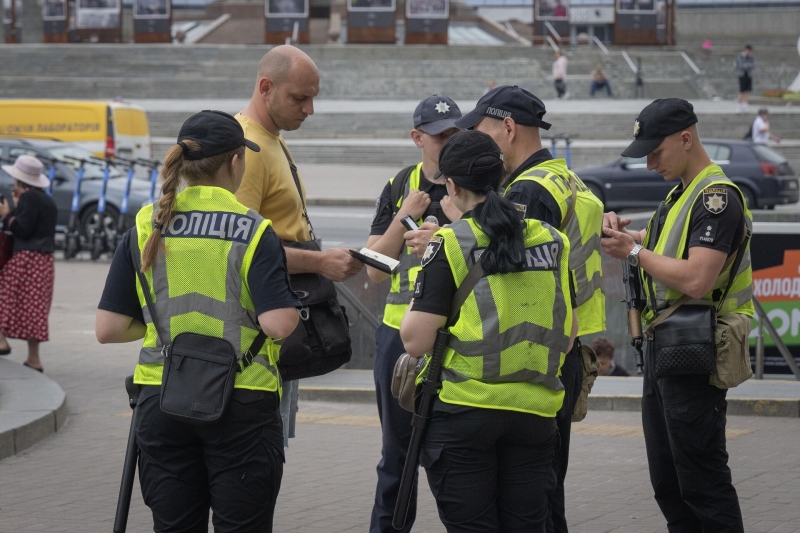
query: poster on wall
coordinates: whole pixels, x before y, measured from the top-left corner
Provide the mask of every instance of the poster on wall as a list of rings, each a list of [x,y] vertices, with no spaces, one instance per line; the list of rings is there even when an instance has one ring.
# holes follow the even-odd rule
[[[266,0],[265,5],[265,16],[268,18],[290,17],[295,18],[307,17],[309,13],[309,0]]]
[[[406,0],[406,18],[433,19],[445,19],[449,18],[449,0]]]
[[[76,5],[77,8],[76,17],[77,28],[108,29],[114,29],[120,26],[120,0],[77,0]]]
[[[620,14],[656,14],[656,0],[617,0],[617,12]]]
[[[134,18],[141,19],[169,19],[170,17],[171,0],[133,0],[133,10]]]
[[[536,20],[569,20],[569,0],[536,0]]]
[[[43,20],[48,21],[57,21],[66,20],[67,4],[67,0],[43,0]]]
[[[347,0],[348,11],[357,12],[394,12],[396,8],[395,0]]]

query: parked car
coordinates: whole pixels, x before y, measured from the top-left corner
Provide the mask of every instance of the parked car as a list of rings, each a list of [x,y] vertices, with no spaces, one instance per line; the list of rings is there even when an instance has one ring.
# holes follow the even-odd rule
[[[784,157],[767,146],[753,144],[746,141],[707,139],[702,141],[711,159],[721,166],[727,175],[741,190],[750,209],[764,208],[771,209],[776,205],[795,203],[800,199],[800,189],[797,175]],[[607,211],[634,208],[656,208],[677,182],[666,182],[661,175],[654,171],[647,170],[646,158],[629,158],[623,157],[605,166],[578,169],[574,170],[604,204]]]
[[[64,159],[64,155],[88,160],[92,157],[92,153],[79,145],[49,141],[41,141],[0,138],[0,158],[5,162],[12,162],[20,155],[25,154],[40,158],[44,164],[45,170],[50,168],[49,161],[56,160],[56,173],[51,188],[53,198],[58,208],[57,230],[63,233],[68,222],[77,172],[75,163]],[[88,242],[88,236],[101,228],[110,239],[117,233],[119,220],[119,210],[126,182],[127,170],[112,165],[106,195],[106,209],[102,215],[96,211],[103,174],[103,165],[99,165],[86,165],[81,190],[79,213],[81,232],[84,242]],[[128,211],[124,220],[123,231],[133,226],[136,214],[142,205],[148,204],[150,181],[137,178],[132,181]],[[10,200],[14,179],[0,169],[0,192]]]

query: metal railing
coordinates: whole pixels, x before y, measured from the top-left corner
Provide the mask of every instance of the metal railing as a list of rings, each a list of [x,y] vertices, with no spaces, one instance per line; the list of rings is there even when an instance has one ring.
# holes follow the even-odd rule
[[[753,296],[753,301],[758,318],[758,323],[756,349],[755,379],[763,379],[764,359],[764,329],[766,329],[768,334],[774,342],[779,352],[783,357],[797,380],[800,381],[800,370],[796,364],[792,355],[780,337],[771,321],[758,300]]]
[[[605,55],[609,55],[609,51],[608,49],[597,36],[593,35],[592,37],[592,41],[603,51]]]
[[[351,320],[350,325],[352,328],[362,317],[372,329],[377,329],[381,324],[381,320],[370,311],[348,287],[343,283],[336,283],[337,295],[358,312],[355,321]]]

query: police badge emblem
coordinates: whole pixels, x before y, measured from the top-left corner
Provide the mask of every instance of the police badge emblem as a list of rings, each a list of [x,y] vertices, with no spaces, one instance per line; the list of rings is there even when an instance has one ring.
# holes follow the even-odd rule
[[[712,187],[704,190],[702,199],[704,207],[713,214],[719,214],[724,211],[728,204],[727,195],[728,192],[726,188],[722,187]]]
[[[640,123],[637,118],[634,123],[633,134],[634,138],[637,138],[639,134],[640,130]]]
[[[425,266],[435,257],[442,245],[443,241],[443,237],[435,235],[431,237],[429,242],[421,259],[421,266]]]

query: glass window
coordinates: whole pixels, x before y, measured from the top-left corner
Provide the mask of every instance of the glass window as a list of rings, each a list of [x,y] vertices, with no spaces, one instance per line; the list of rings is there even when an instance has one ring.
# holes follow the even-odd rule
[[[64,145],[51,148],[49,150],[53,157],[65,162],[68,165],[77,170],[79,163],[64,157],[67,156],[84,160],[92,160],[96,163],[85,165],[84,179],[95,179],[103,177],[103,173],[104,163],[100,160],[94,159],[91,152],[77,145]],[[111,165],[110,178],[122,177],[124,175],[115,167]]]
[[[765,162],[782,164],[787,160],[780,154],[768,147],[763,145],[754,144],[752,147],[758,159]]]
[[[647,168],[647,158],[645,157],[638,158],[624,157],[623,162],[625,168],[632,169],[640,169]]]

